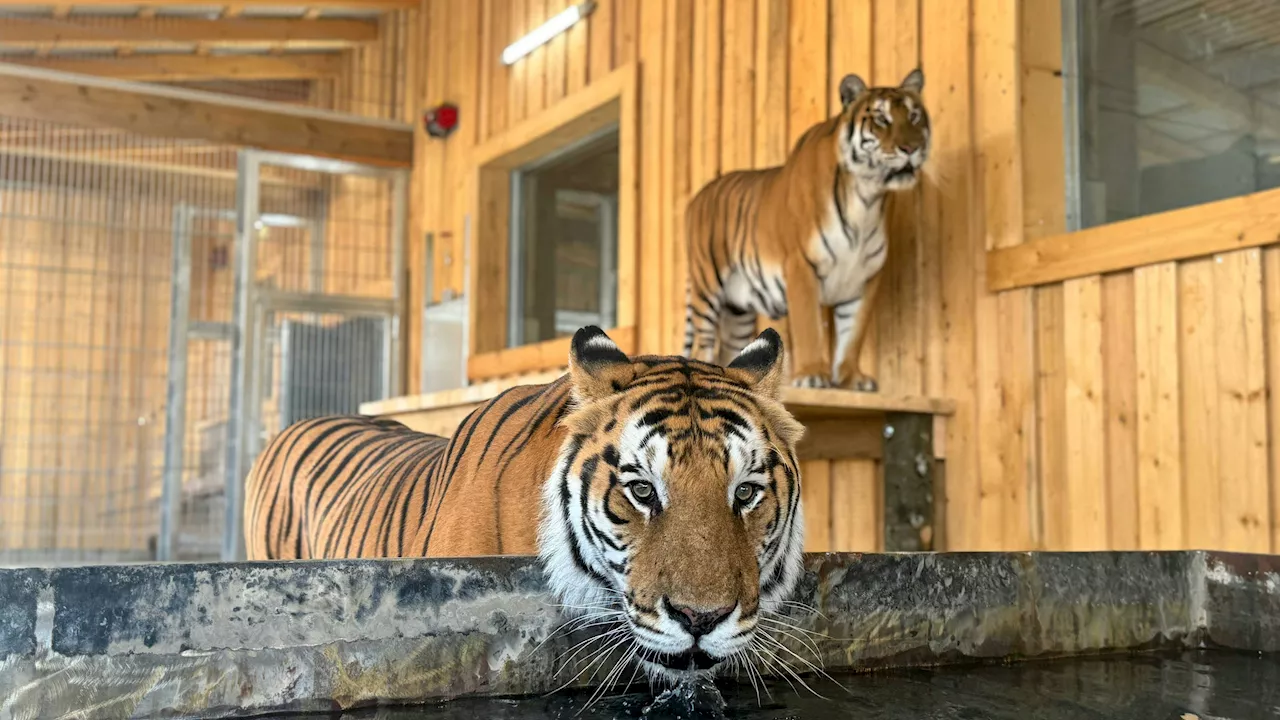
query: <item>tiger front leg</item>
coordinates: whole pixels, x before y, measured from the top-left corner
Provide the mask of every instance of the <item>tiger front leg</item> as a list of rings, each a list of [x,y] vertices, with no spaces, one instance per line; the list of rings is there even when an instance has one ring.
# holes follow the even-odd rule
[[[831,365],[831,350],[820,302],[818,279],[802,256],[797,255],[788,262],[784,271],[786,286],[788,313],[788,323],[792,345],[788,348],[792,361],[792,385],[797,387],[816,388],[827,388],[832,386]]]
[[[861,353],[865,341],[871,313],[880,284],[881,274],[877,273],[866,282],[862,295],[834,308],[834,320],[836,328],[836,345],[833,375],[837,387],[851,387],[856,391],[873,393],[878,391],[878,384],[874,377],[861,370]]]
[[[687,289],[686,300],[686,326],[683,353],[685,357],[709,363],[716,362],[716,348],[717,330],[720,323],[720,314],[718,309],[709,302],[706,292],[695,292],[691,289]]]

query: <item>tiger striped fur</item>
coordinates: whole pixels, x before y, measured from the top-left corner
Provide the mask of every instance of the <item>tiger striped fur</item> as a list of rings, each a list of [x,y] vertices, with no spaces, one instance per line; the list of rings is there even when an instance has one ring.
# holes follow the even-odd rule
[[[804,526],[795,445],[804,431],[778,400],[785,359],[780,336],[767,329],[725,368],[680,357],[626,357],[601,329],[580,329],[571,342],[569,374],[550,384],[510,389],[469,414],[451,439],[415,432],[396,422],[362,417],[330,417],[301,422],[283,431],[264,449],[246,481],[246,545],[250,560],[313,558],[446,557],[539,553],[552,589],[566,606],[596,609],[628,627],[641,665],[657,677],[704,671],[747,654],[762,614],[776,611],[794,587],[800,573]]]
[[[708,362],[733,358],[753,335],[757,314],[788,318],[793,384],[804,387],[846,387],[875,392],[876,380],[862,371],[859,357],[888,249],[884,224],[886,192],[913,187],[930,150],[930,122],[921,97],[923,74],[916,69],[897,87],[868,87],[857,75],[847,75],[841,83],[842,112],[808,130],[797,143],[784,165],[765,169],[731,172],[707,184],[691,200],[685,217],[688,264],[684,355]],[[834,353],[823,316],[823,307],[833,307],[835,331]]]

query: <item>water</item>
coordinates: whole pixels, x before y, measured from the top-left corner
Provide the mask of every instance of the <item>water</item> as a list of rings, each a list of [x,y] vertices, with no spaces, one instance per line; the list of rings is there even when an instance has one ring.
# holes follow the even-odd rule
[[[826,700],[776,681],[758,703],[751,686],[720,682],[726,706],[723,717],[733,720],[799,720],[833,718],[892,720],[1197,720],[1280,718],[1280,657],[1222,653],[1191,652],[1173,656],[1144,655],[894,671],[838,676],[835,681],[804,679]],[[695,698],[702,708],[692,711],[687,697],[669,697],[668,711],[650,708],[655,698],[646,691],[610,695],[582,712],[591,692],[585,691],[522,699],[461,700],[425,706],[365,710],[332,716],[350,720],[645,720],[719,718],[714,696]]]

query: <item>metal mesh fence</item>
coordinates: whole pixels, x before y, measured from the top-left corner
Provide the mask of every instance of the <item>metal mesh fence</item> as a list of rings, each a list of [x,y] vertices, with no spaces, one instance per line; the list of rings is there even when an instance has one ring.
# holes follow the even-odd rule
[[[155,558],[164,485],[167,416],[175,362],[183,363],[185,384],[172,390],[182,396],[180,490],[174,498],[178,559],[215,559],[225,543],[231,406],[237,286],[237,148],[0,117],[0,436],[0,564],[131,561]],[[351,176],[264,165],[258,185],[260,213],[253,276],[256,285],[297,295],[395,298],[396,202],[403,202],[387,179]],[[381,397],[388,391],[387,317],[366,322],[361,313],[278,311],[268,314],[269,361],[258,364],[264,393],[253,425],[273,434],[282,424],[325,412],[354,411],[360,402]],[[184,351],[172,350],[175,243],[189,247],[190,275]]]
[[[162,140],[0,117],[0,397],[0,558],[71,561],[148,558],[154,533],[159,472],[162,460],[170,282],[169,277],[175,206],[234,207],[235,149],[199,143]]]

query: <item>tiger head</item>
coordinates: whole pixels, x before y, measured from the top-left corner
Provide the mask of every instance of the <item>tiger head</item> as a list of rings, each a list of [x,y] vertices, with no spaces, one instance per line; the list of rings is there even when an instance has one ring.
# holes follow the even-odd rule
[[[795,446],[804,429],[783,407],[778,395],[785,365],[781,340],[775,330],[764,330],[727,368],[676,357],[627,357],[603,331],[591,326],[578,331],[571,343],[570,374],[575,404],[562,422],[569,431],[556,467],[544,487],[539,547],[552,589],[567,607],[596,616],[601,624],[616,620],[623,644],[653,678],[675,679],[710,670],[749,653],[758,629],[791,593],[801,573],[804,526]]]
[[[898,87],[870,87],[856,74],[845,75],[840,84],[842,106],[840,127],[839,158],[844,170],[893,190],[907,189],[913,186],[930,150],[930,120],[921,97],[924,80],[922,72],[918,68],[909,73]]]

